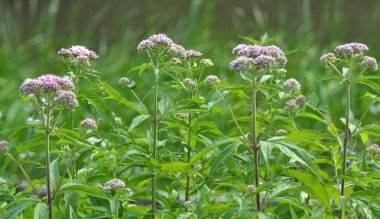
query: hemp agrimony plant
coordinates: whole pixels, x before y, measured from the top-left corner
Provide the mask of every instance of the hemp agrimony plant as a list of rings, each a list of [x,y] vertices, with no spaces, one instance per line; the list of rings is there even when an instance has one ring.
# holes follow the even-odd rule
[[[341,164],[341,184],[338,183],[338,190],[340,190],[340,196],[345,196],[346,185],[347,157],[347,153],[350,147],[350,142],[357,132],[362,122],[369,110],[378,99],[376,96],[370,94],[365,96],[371,97],[372,101],[360,117],[355,126],[350,123],[351,117],[349,116],[353,114],[351,107],[352,96],[351,96],[352,86],[356,84],[364,84],[374,89],[372,80],[377,78],[376,77],[364,75],[369,71],[373,72],[378,70],[378,65],[376,59],[369,56],[365,56],[365,54],[369,49],[366,44],[358,43],[350,43],[337,46],[335,49],[335,53],[328,53],[320,57],[321,64],[326,67],[333,69],[337,76],[333,78],[339,80],[345,87],[345,102],[344,131],[343,139],[338,138],[341,148],[342,157]],[[341,207],[339,218],[345,218],[345,201]]]
[[[61,185],[54,185],[56,191],[52,191],[51,167],[50,138],[56,127],[64,110],[72,111],[79,105],[75,95],[72,91],[74,88],[74,84],[69,80],[50,74],[46,75],[43,75],[35,79],[31,79],[24,82],[20,87],[20,91],[28,95],[28,99],[37,105],[40,110],[41,118],[41,125],[45,132],[45,145],[46,167],[46,178],[47,200],[45,201],[48,206],[49,218],[53,218],[53,200]],[[33,186],[28,176],[27,178],[29,183]],[[17,163],[19,162],[9,154]],[[26,176],[26,172],[22,169],[22,170]],[[35,190],[38,196],[39,193]],[[22,168],[20,164],[20,168]]]

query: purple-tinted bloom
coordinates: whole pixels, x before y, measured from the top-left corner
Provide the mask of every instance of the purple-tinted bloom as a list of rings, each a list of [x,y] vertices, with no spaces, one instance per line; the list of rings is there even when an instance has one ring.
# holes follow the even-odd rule
[[[248,46],[245,44],[240,44],[236,46],[232,51],[233,54],[238,55],[240,51],[246,48]]]
[[[84,46],[78,45],[74,45],[69,49],[72,53],[73,55],[77,57],[80,56],[85,56],[89,58],[87,59],[97,59],[98,57],[98,55],[93,51]]]
[[[170,47],[170,50],[173,54],[182,58],[186,57],[186,51],[184,47],[178,44],[173,43]]]
[[[185,113],[180,113],[175,115],[180,119],[183,119],[184,120],[189,118],[189,114]]]
[[[368,148],[369,151],[375,153],[376,154],[380,153],[380,148],[378,144],[374,143],[375,144],[371,144]]]
[[[191,78],[186,78],[183,80],[183,84],[187,87],[192,87],[196,84],[195,83]]]
[[[75,45],[67,49],[63,48],[58,51],[58,55],[63,57],[66,61],[71,62],[76,65],[84,65],[88,66],[90,65],[89,60],[94,60],[98,58],[98,55],[93,51],[84,46],[79,45]]]
[[[264,54],[265,50],[263,46],[254,45],[250,45],[248,46],[247,46],[238,51],[237,54],[240,56],[245,56],[251,58],[255,58],[259,56]]]
[[[124,86],[128,86],[130,82],[130,80],[126,77],[122,77],[121,79],[120,77],[119,84],[120,84]]]
[[[296,101],[298,105],[301,105],[305,103],[306,99],[304,95],[300,95],[296,97]]]
[[[335,53],[336,51],[337,56],[342,57],[346,57],[350,55],[363,55],[364,53],[364,52],[368,51],[369,48],[364,44],[360,43],[350,43],[346,44],[340,45],[335,48]]]
[[[214,75],[210,75],[206,77],[205,82],[207,84],[216,85],[220,83],[220,81],[218,77]]]
[[[67,57],[72,55],[72,53],[70,49],[61,48],[58,52],[59,57],[60,56]]]
[[[291,99],[293,100],[289,100],[286,104],[289,109],[296,109],[298,106],[297,102],[295,101],[297,100]]]
[[[90,66],[90,62],[89,57],[84,55],[79,55],[81,56],[77,56],[73,61],[74,66],[75,65],[79,65]]]
[[[120,189],[124,189],[125,187],[125,183],[121,180],[117,179],[113,179],[105,183],[105,185],[103,189],[104,192],[110,192],[111,190]]]
[[[295,92],[299,91],[301,86],[299,82],[295,79],[291,78],[292,79],[289,79],[285,81],[283,87],[284,85],[284,88],[290,91],[295,93]]]
[[[273,66],[275,62],[275,58],[272,57],[267,55],[261,55],[257,57],[254,60],[255,64],[261,67],[262,68],[267,68]]]
[[[41,93],[55,93],[59,91],[60,90],[70,90],[74,89],[74,86],[72,82],[66,79],[51,74],[47,74],[45,75],[39,76],[38,78],[25,81],[20,87],[20,91],[28,95],[33,94],[38,95]]]
[[[320,62],[322,65],[326,65],[330,62],[331,63],[335,62],[337,58],[336,58],[334,54],[330,52],[330,53],[325,54],[320,57]]]
[[[8,141],[4,140],[1,140],[0,143],[0,152],[7,153],[8,151],[8,145],[9,145]]]
[[[249,58],[244,56],[241,56],[239,57],[230,63],[230,68],[238,72],[241,71],[248,70],[246,69],[250,68],[255,64],[255,60],[253,58]]]
[[[364,56],[362,61],[361,64],[363,67],[367,68],[372,71],[377,71],[378,69],[378,65],[376,59],[372,57],[368,56]]]
[[[197,58],[202,56],[202,53],[198,51],[192,50],[186,50],[185,55],[185,59]]]
[[[256,187],[255,186],[250,184],[250,185],[247,186],[247,190],[250,192],[255,192],[256,191]]]
[[[212,61],[213,60],[207,59],[202,59],[201,62],[204,66],[208,67],[212,67],[214,65]]]
[[[95,130],[97,129],[97,122],[95,120],[89,118],[82,120],[80,123],[80,125],[88,129]]]
[[[147,39],[140,42],[137,48],[138,51],[140,52],[148,50],[153,50],[161,46],[169,47],[169,48],[173,45],[173,41],[166,35],[162,33],[158,34],[155,34],[151,36]]]
[[[276,133],[278,136],[282,136],[287,134],[287,131],[283,129],[278,129]]]
[[[59,91],[57,97],[54,99],[55,103],[56,103],[60,105],[65,106],[67,109],[72,110],[77,107],[78,107],[78,100],[77,102],[76,96],[73,92],[69,91]]]

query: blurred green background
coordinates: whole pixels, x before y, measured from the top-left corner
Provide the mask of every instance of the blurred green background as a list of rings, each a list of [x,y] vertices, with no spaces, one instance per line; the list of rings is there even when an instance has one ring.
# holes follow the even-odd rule
[[[56,53],[61,47],[65,48],[77,44],[84,45],[98,52],[100,58],[93,67],[102,73],[102,79],[113,85],[134,66],[144,61],[146,57],[137,53],[136,48],[139,41],[154,33],[163,32],[168,34],[173,40],[189,49],[198,49],[206,56],[214,61],[213,73],[228,81],[237,82],[241,79],[228,67],[232,57],[231,50],[238,43],[248,43],[238,36],[247,36],[257,39],[265,33],[277,39],[275,43],[288,52],[288,76],[296,78],[302,83],[302,90],[307,95],[314,91],[319,97],[321,104],[327,106],[336,123],[344,112],[339,105],[343,103],[342,86],[337,82],[318,81],[327,72],[319,65],[319,58],[323,53],[334,49],[336,45],[355,41],[367,44],[370,48],[369,55],[380,58],[380,0],[208,0],[121,0],[115,1],[91,0],[0,0],[0,132],[24,124],[28,116],[27,104],[20,101],[18,88],[25,78],[32,77],[49,72],[60,74],[64,73],[64,66]],[[359,112],[353,116],[357,119],[365,108],[364,100],[359,99],[365,92],[364,88],[356,87],[353,93],[353,112]],[[366,123],[378,123],[380,112],[380,107],[373,107],[371,116],[366,118]],[[121,111],[120,116],[126,113]]]

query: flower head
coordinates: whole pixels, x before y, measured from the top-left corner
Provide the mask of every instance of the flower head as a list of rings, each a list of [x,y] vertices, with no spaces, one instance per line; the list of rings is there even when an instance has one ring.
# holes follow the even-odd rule
[[[180,113],[175,115],[180,119],[183,119],[184,120],[189,118],[189,114],[185,113]]]
[[[206,84],[215,85],[219,84],[220,83],[220,79],[216,76],[214,75],[210,75],[206,77],[205,82]]]
[[[287,133],[287,131],[283,129],[278,129],[276,133],[278,136],[286,135]]]
[[[330,52],[330,53],[325,54],[320,57],[320,63],[325,66],[327,66],[328,63],[331,62],[329,63],[334,63],[336,60],[337,59],[334,54]]]
[[[182,58],[186,57],[186,51],[184,47],[178,44],[173,43],[170,47],[170,51],[175,55]]]
[[[363,67],[367,68],[372,71],[377,71],[378,69],[378,65],[376,59],[372,57],[368,56],[364,56],[362,61],[361,64]]]
[[[121,180],[117,179],[113,179],[111,180],[106,182],[103,188],[103,191],[107,193],[113,190],[120,189],[124,189],[125,187],[125,183]]]
[[[368,148],[369,151],[375,153],[375,154],[379,154],[380,152],[380,148],[378,144],[374,143],[375,144],[371,144]]]
[[[130,80],[126,77],[122,77],[121,79],[120,77],[119,84],[120,84],[124,86],[128,86],[130,82]]]
[[[77,101],[76,96],[73,92],[69,91],[59,91],[57,97],[54,99],[55,103],[59,104],[60,105],[65,106],[67,109],[72,110],[77,107],[78,107],[78,99]]]
[[[243,44],[238,44],[232,51],[233,54],[235,55],[239,55],[239,52],[247,47],[249,45]]]
[[[250,185],[247,186],[247,190],[250,192],[255,192],[256,191],[256,187],[255,186],[250,184]]]
[[[190,78],[186,78],[183,80],[183,84],[187,87],[191,87],[195,86],[195,82]]]
[[[202,53],[198,51],[192,50],[187,50],[186,49],[184,58],[187,59],[198,58],[202,56]]]
[[[97,128],[97,122],[93,119],[88,118],[83,120],[80,123],[81,126],[87,129],[94,130],[98,129]]]
[[[170,48],[173,44],[173,41],[165,34],[161,33],[159,34],[155,34],[151,36],[147,39],[140,42],[137,48],[138,51],[140,52],[148,50],[154,50],[161,46]]]
[[[362,56],[364,53],[365,52],[369,50],[368,46],[364,44],[360,43],[347,43],[349,44],[345,44],[337,46],[335,49],[336,54],[340,57],[346,57],[350,55],[358,55]]]
[[[298,106],[297,102],[295,101],[297,100],[291,99],[293,100],[289,100],[286,104],[289,109],[296,109]]]
[[[261,55],[257,57],[254,60],[255,64],[261,67],[262,68],[267,68],[273,66],[275,62],[275,58],[272,57],[267,55]]]
[[[7,153],[8,152],[8,148],[9,144],[8,141],[4,140],[1,140],[0,143],[0,152]]]
[[[246,70],[255,64],[255,60],[253,58],[249,58],[244,56],[241,56],[239,57],[230,63],[230,68],[238,72]]]
[[[295,92],[299,91],[301,86],[299,82],[295,79],[291,78],[291,79],[286,80],[283,85],[285,89],[295,93]]]
[[[205,67],[212,67],[214,65],[211,59],[202,59],[201,62]]]
[[[306,101],[306,99],[304,95],[300,95],[296,97],[296,101],[298,105],[301,105],[305,103]]]
[[[58,55],[63,57],[65,61],[66,61],[76,66],[90,66],[90,60],[94,60],[98,59],[99,56],[93,51],[84,46],[79,45],[75,45],[68,48],[70,49],[63,48],[58,51]]]
[[[20,87],[20,91],[28,95],[32,94],[37,95],[44,93],[48,94],[49,93],[56,93],[60,90],[70,90],[74,89],[74,86],[72,82],[66,79],[51,74],[47,74],[39,77],[35,79],[26,80]]]

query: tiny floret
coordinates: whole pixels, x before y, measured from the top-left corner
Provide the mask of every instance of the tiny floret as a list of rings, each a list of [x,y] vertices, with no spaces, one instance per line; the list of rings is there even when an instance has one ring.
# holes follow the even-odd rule
[[[241,56],[239,57],[230,63],[230,68],[238,72],[243,71],[244,71],[250,68],[255,64],[255,60],[253,58],[249,58],[244,56]]]
[[[117,179],[113,179],[111,180],[106,182],[103,188],[103,191],[107,193],[113,190],[122,189],[126,188],[125,187],[125,183],[121,180]]]
[[[87,129],[94,130],[98,129],[97,128],[97,122],[95,120],[88,118],[83,120],[80,123],[81,126]]]
[[[176,56],[183,58],[186,57],[186,51],[184,47],[178,44],[173,43],[170,47],[170,51]]]
[[[306,101],[306,99],[304,95],[300,95],[296,97],[296,101],[298,105],[301,105],[305,103]]]
[[[254,60],[255,64],[262,68],[267,68],[273,66],[275,62],[275,59],[273,57],[266,55],[261,55],[257,57]]]
[[[247,186],[247,190],[250,192],[255,192],[256,191],[256,187],[255,186],[250,184],[250,185]]]
[[[195,86],[195,82],[190,78],[186,78],[183,80],[183,84],[187,87],[191,87]]]
[[[155,34],[151,36],[147,39],[140,42],[137,48],[138,51],[140,52],[148,50],[154,50],[161,46],[170,48],[173,44],[173,41],[165,34],[161,33],[159,34]]]
[[[282,136],[287,134],[287,131],[283,129],[278,129],[276,133],[278,136]]]
[[[214,65],[211,59],[202,59],[201,62],[205,67],[210,67],[214,66]]]
[[[127,77],[122,77],[121,79],[120,77],[119,83],[120,85],[127,86],[129,85],[130,81]]]
[[[378,154],[380,153],[380,148],[378,144],[374,143],[375,144],[371,144],[368,148],[368,152],[369,151],[373,153]]]
[[[65,106],[67,109],[72,110],[77,107],[78,107],[78,101],[75,94],[73,92],[69,91],[59,91],[57,97],[54,99],[55,103],[59,104],[60,105]]]
[[[238,44],[232,51],[232,52],[234,55],[238,55],[240,51],[246,48],[248,46],[245,44]]]
[[[219,84],[220,83],[220,79],[216,76],[214,75],[210,75],[206,77],[205,82],[206,84],[215,85]]]
[[[9,144],[8,141],[4,140],[1,140],[0,143],[0,152],[7,153],[8,152],[8,148]]]
[[[298,106],[297,102],[295,101],[297,100],[291,99],[293,100],[289,100],[286,104],[289,109],[296,109]]]
[[[332,52],[325,54],[320,57],[320,62],[323,66],[327,66],[329,62],[330,63],[334,63],[337,59],[336,56],[332,53],[330,53]]]
[[[183,58],[187,59],[198,58],[202,56],[202,53],[198,51],[192,50],[186,50],[185,55],[185,57]]]
[[[292,79],[289,79],[285,81],[283,87],[284,85],[284,88],[290,91],[295,93],[296,92],[300,90],[301,86],[299,82],[295,79],[291,78]]]
[[[378,69],[378,65],[376,59],[372,57],[368,56],[364,56],[362,61],[361,64],[364,68],[367,68],[372,71],[377,71]]]
[[[33,94],[37,96],[43,93],[47,94],[52,93],[56,93],[60,90],[70,90],[74,89],[74,86],[72,82],[66,79],[51,74],[47,74],[39,77],[35,79],[30,79],[25,81],[20,87],[20,91],[26,94],[27,95]]]

